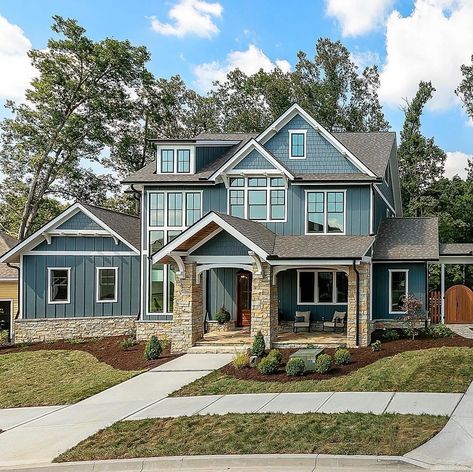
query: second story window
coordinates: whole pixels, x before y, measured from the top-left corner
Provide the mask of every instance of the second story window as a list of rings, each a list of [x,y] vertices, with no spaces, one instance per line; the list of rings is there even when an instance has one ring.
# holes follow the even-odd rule
[[[178,149],[177,152],[177,172],[180,173],[189,173],[190,171],[190,150],[188,149]]]
[[[285,179],[281,177],[239,177],[237,178],[231,178],[229,184],[228,206],[230,215],[258,221],[285,221],[286,217],[286,194]]]
[[[174,150],[170,149],[162,149],[161,152],[161,172],[164,173],[174,173]]]
[[[311,234],[345,234],[345,191],[306,191],[306,233]]]
[[[289,159],[306,159],[306,130],[289,130]]]
[[[157,158],[157,166],[156,170],[158,174],[188,174],[194,172],[195,167],[194,162],[195,149],[193,147],[171,146],[167,147],[167,144],[166,147],[158,147]]]

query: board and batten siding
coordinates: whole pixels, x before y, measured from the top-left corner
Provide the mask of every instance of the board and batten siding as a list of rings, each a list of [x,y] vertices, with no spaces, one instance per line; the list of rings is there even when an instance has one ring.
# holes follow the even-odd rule
[[[427,272],[427,265],[424,263],[373,263],[373,302],[372,319],[394,319],[404,316],[401,314],[390,314],[389,299],[389,269],[400,270],[409,270],[408,281],[408,293],[413,295],[422,302],[425,311],[426,308]]]
[[[232,320],[236,320],[236,312],[237,308],[236,304],[237,300],[237,292],[236,288],[237,272],[241,269],[229,268],[217,268],[206,271],[207,291],[206,309],[210,319],[214,319],[215,315],[223,305],[231,313]]]
[[[79,255],[47,255],[31,253],[23,257],[23,300],[22,315],[24,319],[45,318],[111,316],[124,316],[137,315],[139,311],[140,285],[140,262],[139,255],[119,255],[115,256],[91,255],[87,256]],[[73,250],[92,251],[121,251],[125,249],[115,244],[112,238],[58,237],[53,239],[50,250],[63,251]],[[49,267],[70,267],[70,303],[48,304],[48,271]],[[118,295],[117,302],[96,302],[96,267],[118,267]],[[46,250],[41,243],[36,249]],[[125,247],[128,253],[131,248]]]
[[[60,251],[101,251],[114,252],[119,251],[130,252],[131,248],[119,240],[117,245],[112,237],[90,237],[76,236],[66,237],[58,236],[60,237],[53,236],[49,245],[45,240],[31,250],[34,252],[39,251],[43,252]]]

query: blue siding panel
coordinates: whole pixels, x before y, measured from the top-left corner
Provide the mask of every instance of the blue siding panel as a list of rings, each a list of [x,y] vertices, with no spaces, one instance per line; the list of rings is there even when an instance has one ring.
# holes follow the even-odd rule
[[[209,147],[196,147],[196,171],[199,171],[204,168],[227,152],[229,148],[228,146],[221,146]]]
[[[325,139],[317,132],[301,117],[297,115],[290,121],[277,133],[265,143],[265,147],[279,159],[289,169],[297,173],[361,173],[358,169]],[[306,140],[307,138],[307,159],[289,159],[289,130],[302,129],[307,130]]]
[[[225,231],[221,231],[210,240],[195,250],[191,255],[221,256],[231,256],[248,255],[249,249],[242,243]]]
[[[373,319],[395,319],[403,316],[401,315],[393,315],[389,314],[389,269],[409,269],[408,282],[408,291],[421,301],[426,306],[426,263],[391,263],[387,264],[381,263],[373,264]]]
[[[56,228],[58,229],[62,229],[85,230],[103,230],[104,228],[98,224],[89,217],[80,211],[72,216],[66,221]]]
[[[43,241],[36,246],[32,251],[115,251],[125,251],[130,252],[132,249],[120,241],[116,245],[112,237],[86,237],[82,236],[78,237],[74,236],[53,236],[51,239],[51,244],[49,244],[45,241]]]
[[[261,155],[258,151],[254,149],[243,159],[233,168],[236,169],[243,169],[247,170],[249,169],[253,170],[255,169],[259,170],[264,169],[275,169],[274,165],[269,162],[265,157]]]
[[[207,309],[210,319],[214,319],[215,314],[223,305],[230,313],[233,320],[236,320],[236,300],[237,296],[236,291],[236,275],[239,269],[229,268],[220,268],[216,269],[208,270],[207,281]]]

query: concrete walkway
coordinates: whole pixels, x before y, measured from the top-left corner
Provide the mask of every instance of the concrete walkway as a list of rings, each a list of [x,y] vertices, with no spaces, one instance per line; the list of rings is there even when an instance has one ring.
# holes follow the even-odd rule
[[[473,468],[473,383],[472,383],[455,410],[449,421],[439,434],[426,443],[406,455],[407,458],[427,463],[435,466],[444,465]]]
[[[473,324],[448,324],[447,326],[456,334],[462,337],[470,339],[473,339]]]
[[[149,418],[160,418],[212,414],[222,415],[229,413],[332,413],[352,412],[382,414],[387,413],[412,414],[418,415],[425,414],[450,416],[462,398],[463,394],[449,393],[410,393],[376,392],[316,392],[308,393],[239,394],[180,397],[167,397],[128,417],[128,421]]]
[[[127,417],[163,399],[172,392],[230,362],[233,356],[222,354],[187,354],[75,404],[49,412],[30,421],[21,421],[22,411],[10,413],[10,424],[20,424],[0,434],[0,466],[47,463],[51,461],[58,455],[99,430]]]
[[[0,409],[0,430],[5,431],[42,417],[60,409],[64,408],[69,405],[63,405],[61,406],[52,406],[32,407],[12,408]]]

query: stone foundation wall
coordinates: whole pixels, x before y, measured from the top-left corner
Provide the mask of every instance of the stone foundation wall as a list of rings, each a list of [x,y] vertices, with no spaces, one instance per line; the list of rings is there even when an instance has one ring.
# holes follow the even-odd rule
[[[371,337],[371,328],[369,319],[370,301],[370,265],[366,263],[361,263],[357,268],[359,275],[359,322],[358,326],[359,342],[359,347],[364,347],[369,345]],[[348,301],[347,326],[347,343],[348,347],[356,347],[356,319],[357,305],[356,301],[357,287],[357,276],[353,267],[349,267],[349,274]]]
[[[225,332],[230,331],[235,329],[235,321],[231,321],[227,323],[221,324],[215,321],[211,320],[209,321],[208,322],[208,331],[209,333],[216,332]]]
[[[79,318],[68,318],[24,319],[14,320],[14,343],[25,343],[51,341],[55,341],[67,339],[83,338],[106,337],[133,334],[135,330],[135,317],[101,317]]]
[[[139,341],[146,341],[150,339],[153,335],[157,336],[160,340],[166,339],[167,340],[171,340],[171,336],[173,321],[136,321],[136,339]]]

